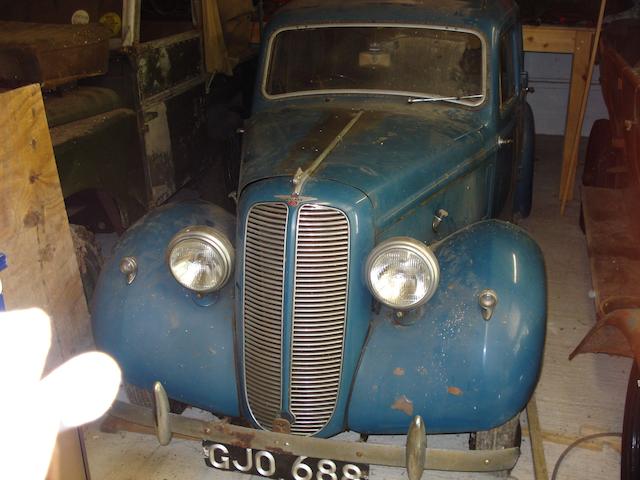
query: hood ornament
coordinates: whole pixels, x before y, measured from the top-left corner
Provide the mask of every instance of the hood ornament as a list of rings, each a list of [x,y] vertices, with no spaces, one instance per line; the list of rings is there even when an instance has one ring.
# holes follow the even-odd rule
[[[284,195],[275,195],[275,197],[286,202],[288,206],[292,207],[296,207],[301,203],[313,201],[317,200],[317,198],[308,196],[303,196],[299,195],[295,193]]]

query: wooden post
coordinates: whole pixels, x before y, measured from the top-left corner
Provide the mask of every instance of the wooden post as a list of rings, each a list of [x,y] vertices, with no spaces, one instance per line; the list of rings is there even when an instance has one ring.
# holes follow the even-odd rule
[[[46,369],[50,370],[66,359],[83,350],[91,338],[89,316],[70,232],[47,123],[40,88],[37,84],[0,94],[0,129],[3,133],[0,143],[0,243],[3,252],[7,254],[8,267],[3,273],[3,292],[7,309],[39,307],[48,313],[52,322],[52,344]],[[69,448],[58,448],[59,474],[50,471],[50,478],[68,478],[72,480],[87,478],[80,448],[81,439],[76,429],[64,433],[71,443]]]
[[[218,72],[232,75],[232,72],[228,57],[220,16],[217,0],[202,0],[203,32],[203,38],[205,62],[206,71],[213,74]]]
[[[531,445],[534,470],[534,476],[536,480],[548,480],[549,477],[544,450],[542,431],[540,425],[535,393],[531,398],[526,408]]]
[[[576,33],[574,53],[572,59],[572,66],[570,90],[565,128],[565,139],[563,147],[563,168],[561,173],[560,190],[566,182],[571,155],[575,141],[575,135],[580,136],[580,131],[576,132],[579,121],[579,116],[581,101],[586,91],[588,93],[590,86],[586,83],[589,66],[589,60],[591,49],[593,34],[591,31],[578,31]]]
[[[586,81],[586,87],[582,99],[578,116],[578,124],[576,125],[571,152],[569,159],[568,169],[565,176],[565,181],[561,186],[560,198],[561,200],[561,207],[560,212],[563,216],[568,199],[572,199],[577,165],[577,160],[582,127],[588,99],[590,86],[603,22],[606,5],[606,0],[601,0],[600,10],[597,22],[596,31],[591,51],[591,56]]]

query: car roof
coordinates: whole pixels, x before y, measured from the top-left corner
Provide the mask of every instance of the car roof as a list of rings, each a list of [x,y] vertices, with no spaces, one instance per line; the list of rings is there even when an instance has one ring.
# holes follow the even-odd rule
[[[289,26],[319,23],[365,23],[374,22],[435,25],[441,25],[482,30],[488,35],[510,15],[514,15],[517,8],[512,0],[292,0],[278,11],[270,26],[271,30]]]

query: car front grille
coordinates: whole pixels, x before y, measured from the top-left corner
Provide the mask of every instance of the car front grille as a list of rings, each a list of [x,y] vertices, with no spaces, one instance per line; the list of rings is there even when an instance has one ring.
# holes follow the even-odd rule
[[[282,340],[285,246],[288,209],[285,203],[256,204],[250,210],[246,225],[244,268],[244,297],[243,310],[245,375],[247,399],[253,415],[262,428],[271,429],[273,420],[281,414]]]
[[[313,204],[305,204],[298,210],[295,246],[295,278],[293,290],[291,323],[283,319],[286,245],[285,240],[289,219],[287,206],[283,203],[263,203],[252,206],[246,222],[243,313],[244,331],[245,376],[248,405],[259,426],[272,430],[273,422],[283,409],[282,377],[289,378],[288,406],[295,419],[291,427],[292,433],[306,435],[317,433],[328,423],[335,409],[340,383],[346,318],[349,253],[349,224],[345,214],[334,208]],[[291,347],[282,345],[283,327],[291,329]],[[283,366],[283,348],[291,348],[291,364]]]
[[[293,319],[290,407],[295,419],[292,431],[302,434],[312,434],[318,432],[329,420],[335,408],[340,381],[346,312],[349,247],[349,226],[345,214],[333,208],[310,204],[302,206],[299,213],[297,233]]]

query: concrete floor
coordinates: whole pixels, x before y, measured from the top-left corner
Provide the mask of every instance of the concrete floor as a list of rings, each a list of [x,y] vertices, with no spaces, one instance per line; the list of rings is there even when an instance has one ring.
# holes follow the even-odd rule
[[[535,167],[534,205],[532,214],[522,225],[536,238],[545,254],[548,282],[548,327],[542,375],[535,394],[543,433],[546,462],[550,475],[556,461],[566,446],[581,436],[598,432],[621,431],[625,391],[631,360],[600,355],[582,355],[569,362],[568,355],[594,323],[593,303],[589,295],[591,286],[585,240],[578,226],[579,201],[570,203],[564,216],[560,216],[558,198],[562,137],[538,136],[537,141],[537,161]],[[175,439],[169,447],[159,447],[154,437],[131,433],[108,434],[101,432],[97,422],[86,427],[85,438],[92,480],[165,479],[242,479],[245,475],[215,471],[205,466],[200,444]],[[620,441],[616,437],[586,444],[572,451],[563,462],[557,479],[611,479],[619,477]],[[522,480],[534,478],[529,435],[523,436],[522,454],[510,477]],[[467,435],[428,436],[430,447],[466,449]],[[466,474],[443,472],[426,472],[423,478],[436,479],[462,479],[493,478],[487,474]],[[375,480],[404,478],[407,474],[401,469],[372,467],[371,478]],[[371,442],[404,444],[404,436],[392,437],[370,437]],[[346,433],[344,437],[356,440],[356,434]],[[526,426],[526,414],[522,414],[522,422]]]

